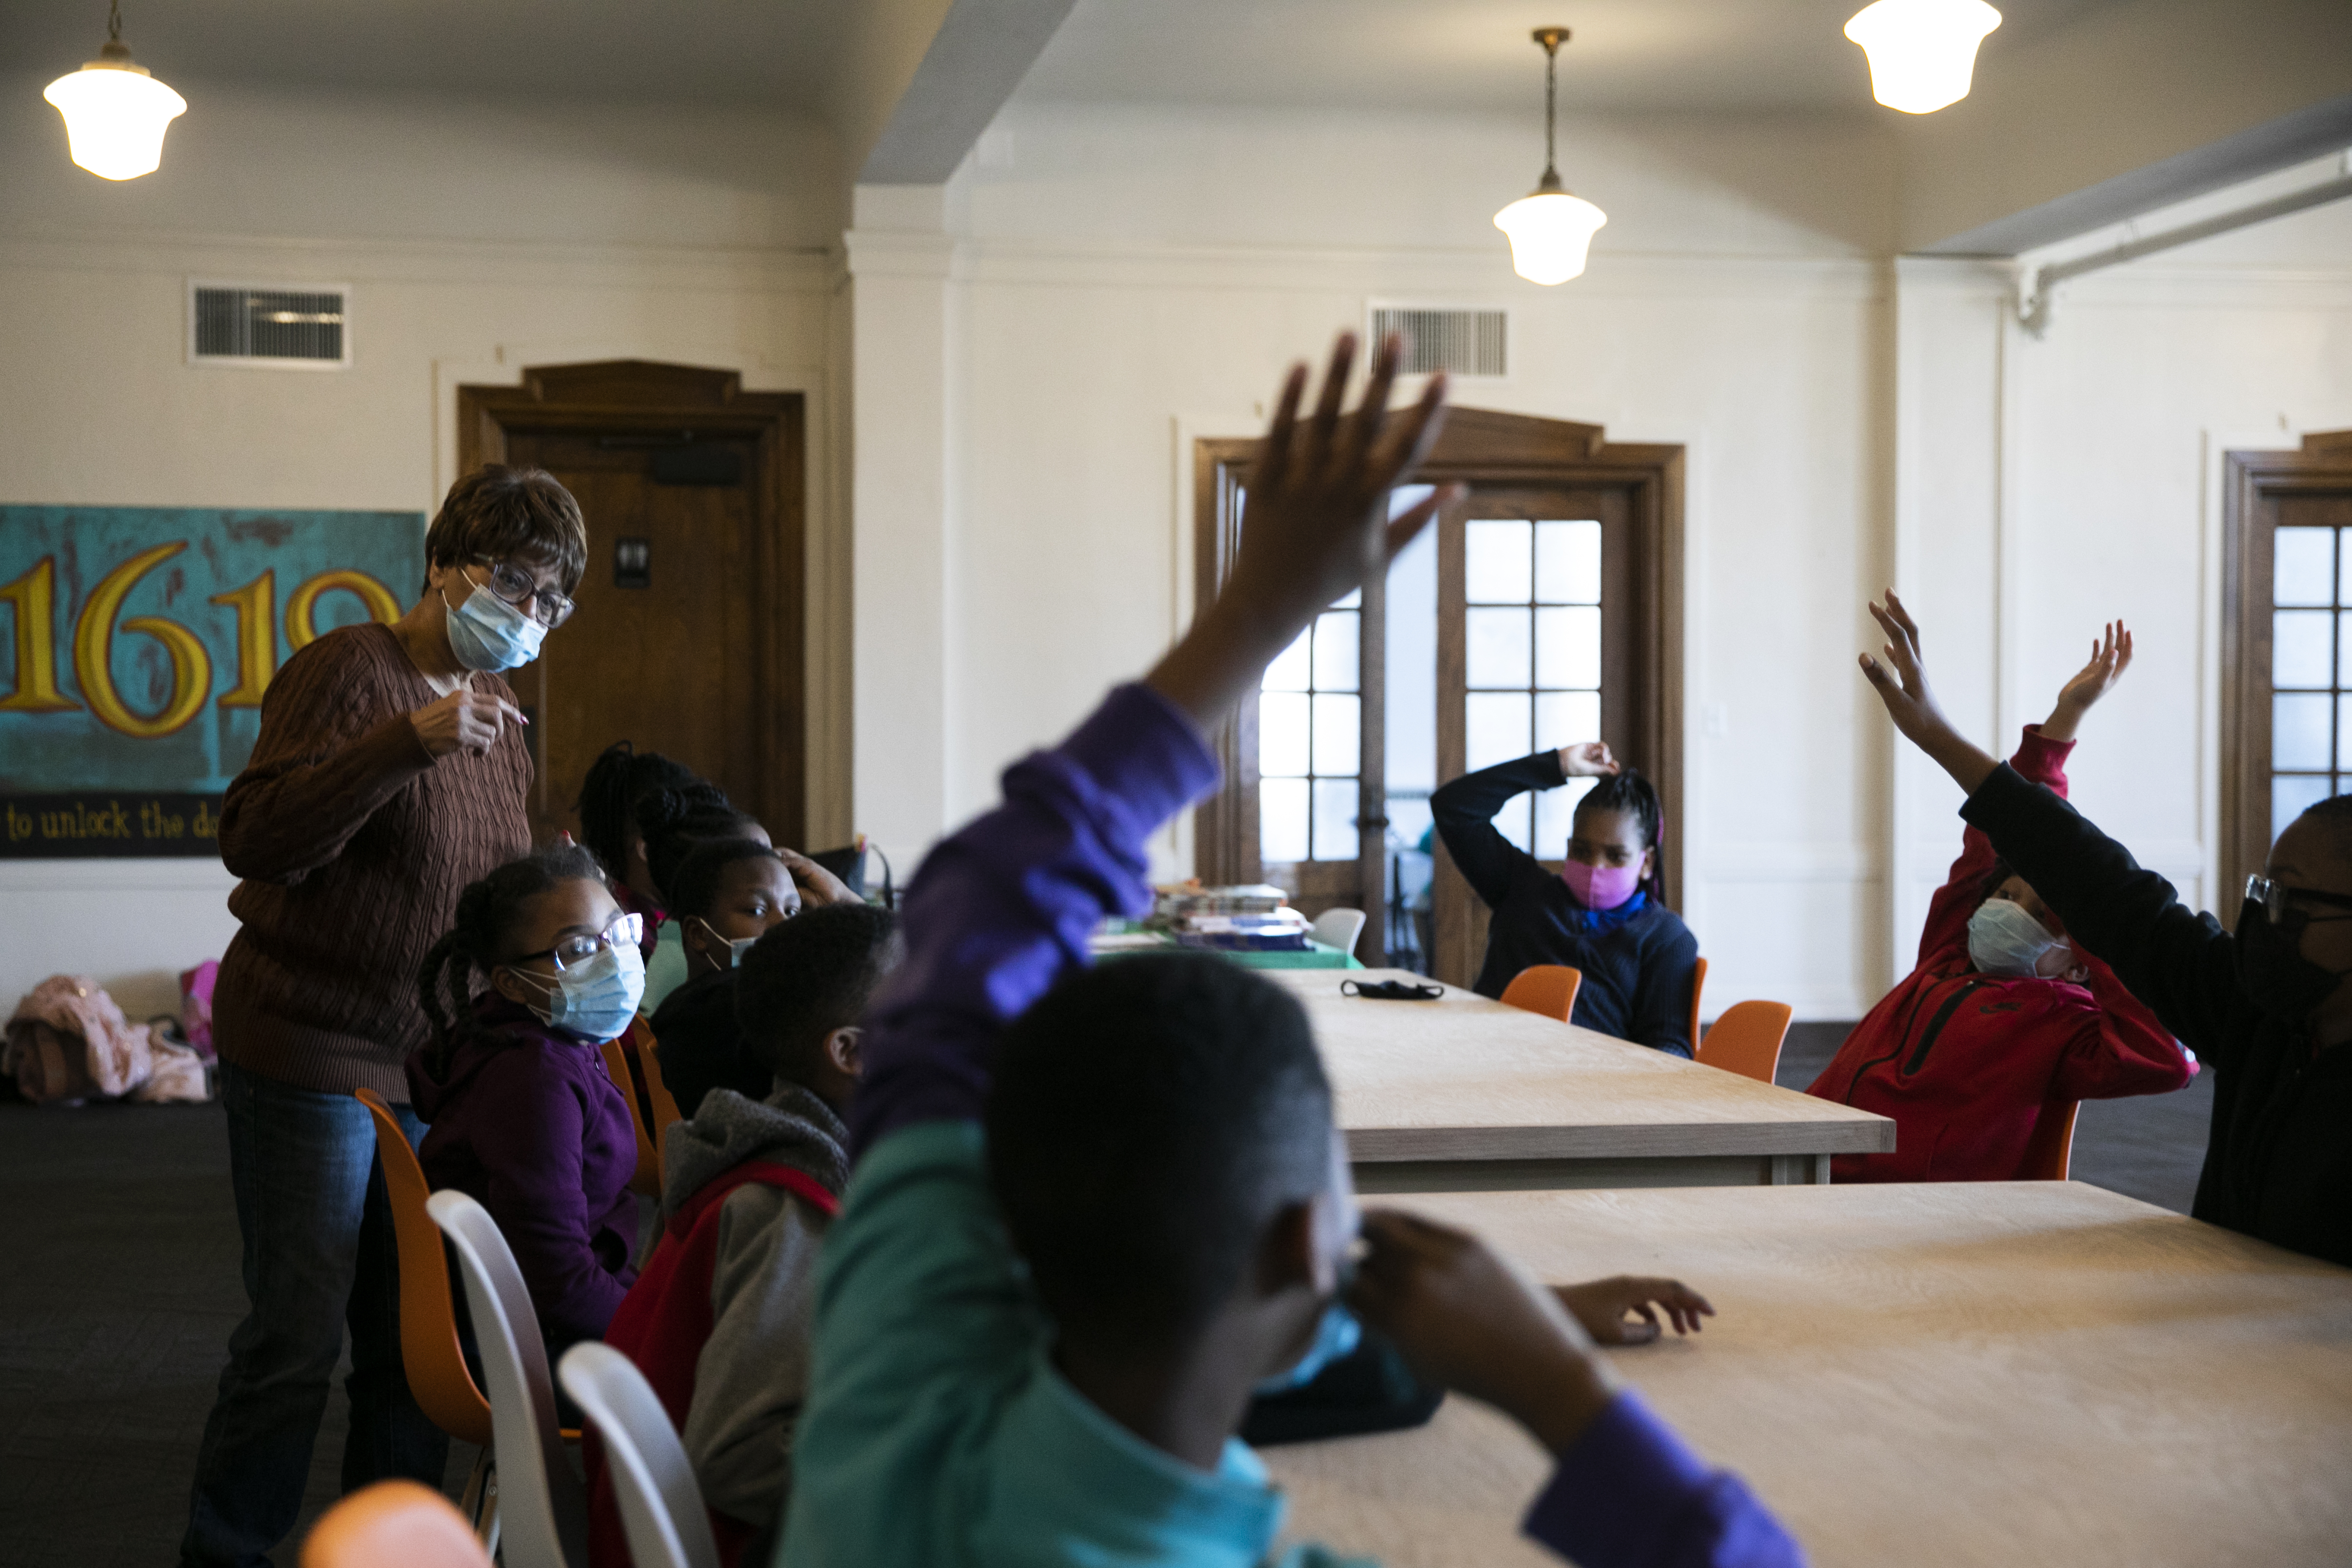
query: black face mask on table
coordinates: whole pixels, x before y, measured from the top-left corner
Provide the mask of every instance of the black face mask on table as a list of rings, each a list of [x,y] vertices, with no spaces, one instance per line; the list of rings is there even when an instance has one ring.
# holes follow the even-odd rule
[[[2263,904],[2250,897],[2244,901],[2235,932],[2237,965],[2241,985],[2250,999],[2263,1011],[2298,1022],[2331,995],[2347,972],[2331,971],[2302,956],[2299,948],[2305,923],[2299,919],[2274,925]]]

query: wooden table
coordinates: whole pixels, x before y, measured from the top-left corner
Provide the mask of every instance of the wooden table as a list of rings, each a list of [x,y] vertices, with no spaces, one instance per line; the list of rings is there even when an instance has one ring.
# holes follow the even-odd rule
[[[1370,1192],[1827,1183],[1832,1155],[1893,1150],[1896,1128],[1890,1119],[1756,1082],[1501,1004],[1450,986],[1442,1000],[1421,1002],[1374,1001],[1341,995],[1342,980],[1420,979],[1401,970],[1269,974],[1307,1005],[1335,1091],[1359,1189]]]
[[[1433,1196],[1409,1206],[1477,1229],[1552,1283],[1620,1272],[1674,1274],[1707,1294],[1721,1313],[1693,1339],[1609,1353],[1613,1366],[1709,1460],[1739,1473],[1799,1539],[1816,1568],[2284,1565],[2352,1563],[2352,1273],[2082,1184],[2007,1183]],[[1485,1408],[1454,1398],[1420,1431],[1264,1451],[1293,1500],[1290,1531],[1403,1568],[1558,1563],[1515,1531],[1550,1464],[1517,1427]]]

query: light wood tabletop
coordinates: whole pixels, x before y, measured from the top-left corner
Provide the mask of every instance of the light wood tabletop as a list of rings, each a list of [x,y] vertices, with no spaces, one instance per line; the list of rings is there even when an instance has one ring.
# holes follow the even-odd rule
[[[1704,1066],[1450,988],[1435,1001],[1381,1001],[1343,995],[1342,981],[1421,980],[1401,970],[1275,972],[1267,976],[1304,1001],[1330,1075],[1358,1184],[1366,1191],[1518,1190],[1536,1187],[1725,1185],[1827,1182],[1831,1155],[1893,1150],[1895,1129],[1890,1119]]]
[[[1804,1545],[1815,1568],[2100,1565],[2346,1564],[2352,1548],[2352,1272],[2078,1183],[1990,1183],[1437,1195],[1400,1203],[1477,1230],[1549,1283],[1624,1272],[1680,1277],[1719,1310],[1698,1336],[1607,1353],[1615,1369],[1710,1462],[1739,1473]],[[1518,1520],[1549,1475],[1549,1461],[1518,1428],[1490,1411],[1450,1397],[1429,1427],[1412,1432],[1264,1451],[1293,1502],[1290,1532],[1404,1568],[1558,1563],[1516,1533]]]

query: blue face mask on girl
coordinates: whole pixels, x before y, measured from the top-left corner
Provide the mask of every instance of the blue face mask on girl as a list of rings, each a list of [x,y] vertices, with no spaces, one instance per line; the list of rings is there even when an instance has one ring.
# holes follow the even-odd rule
[[[553,988],[536,977],[520,970],[512,971],[547,996],[546,1005],[530,1008],[546,1023],[598,1042],[614,1040],[628,1029],[645,992],[645,973],[642,955],[634,942],[608,943],[590,958],[558,971]]]
[[[2007,977],[2042,977],[2041,968],[2045,955],[2060,946],[2062,942],[2016,902],[1996,896],[1982,904],[1969,922],[1968,937],[1970,958],[1980,973]]]
[[[546,629],[541,623],[499,598],[484,584],[474,584],[465,601],[451,608],[443,591],[447,637],[456,658],[469,671],[501,672],[520,667],[537,658]]]
[[[1278,1395],[1305,1386],[1333,1364],[1354,1353],[1361,1340],[1361,1326],[1335,1294],[1318,1323],[1315,1338],[1301,1359],[1291,1367],[1259,1382],[1254,1390],[1259,1396]]]

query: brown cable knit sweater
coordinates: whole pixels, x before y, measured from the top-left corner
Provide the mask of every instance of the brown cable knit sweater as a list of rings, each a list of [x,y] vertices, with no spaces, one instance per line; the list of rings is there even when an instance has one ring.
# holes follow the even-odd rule
[[[455,752],[436,760],[419,740],[408,716],[437,696],[386,626],[369,623],[329,632],[298,653],[278,672],[265,694],[259,736],[247,766],[226,791],[219,834],[224,863],[242,880],[227,902],[242,926],[225,955],[215,997],[215,1037],[222,1057],[242,1069],[301,1088],[336,1093],[369,1087],[394,1103],[410,1099],[403,1062],[428,1034],[418,997],[418,972],[427,950],[449,927],[462,889],[530,848],[525,802],[533,770],[521,732],[509,727],[488,755]],[[496,674],[474,674],[475,688],[513,696]]]

